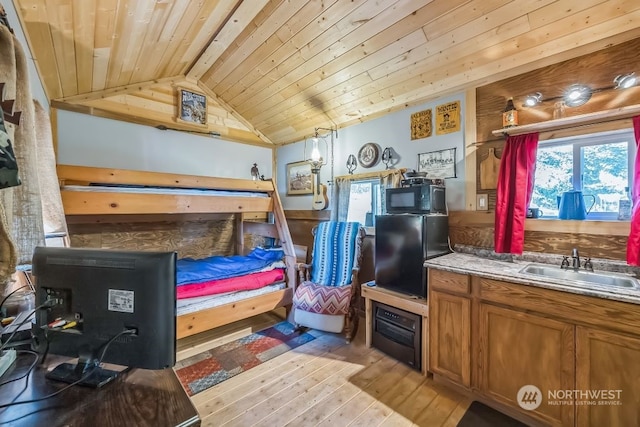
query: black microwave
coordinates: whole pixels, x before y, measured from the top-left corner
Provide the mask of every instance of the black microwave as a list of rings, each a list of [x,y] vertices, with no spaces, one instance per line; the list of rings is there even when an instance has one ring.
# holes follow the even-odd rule
[[[445,187],[441,185],[429,184],[423,184],[397,188],[390,188],[386,189],[386,211],[391,214],[400,213],[426,214],[433,213],[447,214],[445,195]]]

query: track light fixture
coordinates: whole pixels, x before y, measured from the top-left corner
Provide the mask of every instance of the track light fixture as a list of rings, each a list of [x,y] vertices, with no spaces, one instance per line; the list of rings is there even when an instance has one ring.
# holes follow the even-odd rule
[[[532,107],[536,105],[541,102],[542,98],[542,96],[541,92],[536,92],[536,93],[526,96],[524,101],[524,105],[528,107]]]
[[[593,91],[592,89],[585,85],[579,84],[574,84],[569,87],[566,91],[563,97],[564,102],[566,106],[571,107],[577,107],[585,104],[591,98]]]
[[[635,73],[628,73],[626,74],[618,75],[614,80],[614,85],[616,89],[626,89],[636,85],[637,81],[637,77],[636,77]]]

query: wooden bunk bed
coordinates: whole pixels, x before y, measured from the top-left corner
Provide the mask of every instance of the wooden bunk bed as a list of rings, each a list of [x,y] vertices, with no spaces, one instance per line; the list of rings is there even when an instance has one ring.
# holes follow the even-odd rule
[[[296,282],[295,268],[296,254],[279,196],[271,180],[259,181],[90,167],[59,165],[57,169],[65,215],[69,224],[89,224],[132,223],[148,221],[179,221],[204,220],[218,217],[222,214],[233,217],[235,236],[235,254],[244,255],[250,248],[246,248],[247,235],[276,239],[277,244],[282,247],[286,267],[284,288],[187,314],[177,316],[177,337],[182,338],[239,320],[270,311],[280,307],[286,307],[288,312],[291,305]],[[208,190],[217,190],[218,194],[211,194]],[[141,191],[150,187],[154,192]]]

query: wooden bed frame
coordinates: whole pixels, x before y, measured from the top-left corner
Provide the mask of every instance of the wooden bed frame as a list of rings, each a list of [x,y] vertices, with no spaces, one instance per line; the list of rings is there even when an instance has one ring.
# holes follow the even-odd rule
[[[83,222],[141,221],[146,217],[155,219],[162,218],[177,220],[202,219],[219,214],[233,214],[235,221],[235,245],[237,254],[246,254],[245,233],[278,239],[278,243],[284,248],[287,286],[281,290],[177,317],[177,338],[182,338],[272,310],[281,307],[286,307],[289,312],[296,283],[295,263],[296,254],[279,196],[272,180],[260,181],[114,169],[77,166],[58,165],[57,169],[64,209],[68,221]],[[64,185],[86,185],[90,184],[115,184],[144,186],[246,191],[265,193],[268,197],[219,196],[163,194],[138,194],[108,191],[66,191]],[[272,223],[247,221],[255,213],[267,213],[267,217],[272,219]]]

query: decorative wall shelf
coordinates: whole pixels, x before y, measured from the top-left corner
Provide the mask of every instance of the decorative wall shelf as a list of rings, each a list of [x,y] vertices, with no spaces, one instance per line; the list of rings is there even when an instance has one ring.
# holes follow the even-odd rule
[[[640,105],[624,107],[568,117],[561,118],[545,121],[491,131],[494,136],[511,135],[518,135],[536,132],[545,132],[554,131],[601,123],[627,119],[640,114]]]

